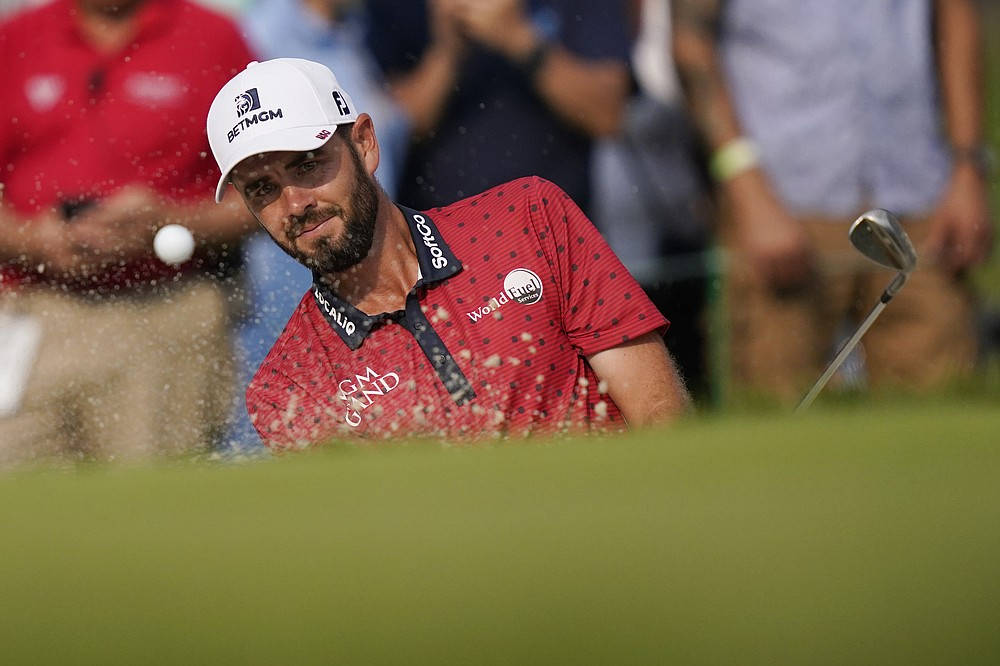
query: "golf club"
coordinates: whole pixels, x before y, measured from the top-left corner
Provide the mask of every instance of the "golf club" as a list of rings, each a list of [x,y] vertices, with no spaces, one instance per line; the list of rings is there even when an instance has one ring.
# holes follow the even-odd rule
[[[852,225],[849,232],[849,238],[854,247],[871,260],[885,267],[897,270],[897,274],[888,285],[877,303],[852,336],[843,346],[810,390],[802,399],[795,411],[800,411],[811,405],[814,400],[896,293],[902,288],[910,272],[915,268],[917,260],[916,253],[911,241],[894,215],[885,209],[872,209],[860,216]]]

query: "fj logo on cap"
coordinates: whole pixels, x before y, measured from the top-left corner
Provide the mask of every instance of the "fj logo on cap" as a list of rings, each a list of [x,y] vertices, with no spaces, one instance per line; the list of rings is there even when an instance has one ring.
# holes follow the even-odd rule
[[[257,88],[251,88],[236,97],[237,117],[241,117],[252,111],[260,108],[259,98]]]
[[[350,115],[351,112],[347,103],[343,96],[340,92],[335,90],[331,93],[336,104],[338,110],[342,116]]]

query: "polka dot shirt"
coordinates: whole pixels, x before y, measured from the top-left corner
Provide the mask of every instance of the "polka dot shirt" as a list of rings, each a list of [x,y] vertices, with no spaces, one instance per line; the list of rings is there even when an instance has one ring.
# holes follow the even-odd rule
[[[534,177],[516,180],[443,208],[419,212],[402,207],[417,250],[421,276],[408,296],[404,310],[367,316],[318,283],[307,293],[247,389],[247,403],[253,425],[272,449],[298,448],[323,441],[350,438],[426,437],[456,440],[624,429],[624,420],[585,358],[657,329],[662,333],[668,324],[578,207],[553,183]]]

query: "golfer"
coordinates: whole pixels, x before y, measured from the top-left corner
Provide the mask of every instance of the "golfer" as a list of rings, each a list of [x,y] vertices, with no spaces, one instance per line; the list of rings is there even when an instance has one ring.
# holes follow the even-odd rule
[[[217,200],[231,183],[263,227],[283,250],[312,270],[313,283],[246,390],[250,420],[271,449],[298,448],[327,440],[351,438],[427,437],[454,439],[617,430],[667,421],[686,410],[689,399],[661,337],[668,324],[576,205],[556,185],[533,176],[516,180],[442,208],[419,212],[391,202],[372,176],[379,163],[379,146],[371,117],[359,111],[328,67],[306,60],[280,59],[251,64],[221,89],[207,116],[210,145],[221,171]]]

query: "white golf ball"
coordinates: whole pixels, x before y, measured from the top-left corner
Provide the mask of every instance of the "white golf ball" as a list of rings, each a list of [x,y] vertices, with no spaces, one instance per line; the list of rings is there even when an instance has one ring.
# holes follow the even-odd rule
[[[159,229],[154,238],[153,244],[155,253],[160,260],[167,264],[174,265],[182,264],[191,258],[194,252],[195,244],[193,236],[187,228],[178,224],[168,224]]]

